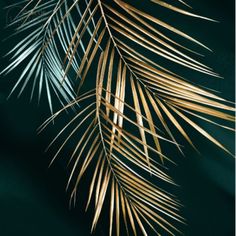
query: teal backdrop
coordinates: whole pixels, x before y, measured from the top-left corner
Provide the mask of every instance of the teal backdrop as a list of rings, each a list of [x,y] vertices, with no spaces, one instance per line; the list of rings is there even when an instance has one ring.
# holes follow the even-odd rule
[[[68,173],[62,160],[58,161],[51,168],[47,168],[53,151],[45,153],[45,149],[58,129],[56,124],[40,135],[36,135],[36,129],[50,114],[45,99],[38,105],[36,101],[30,103],[27,91],[18,99],[15,94],[7,101],[7,97],[20,72],[16,70],[8,76],[0,78],[0,197],[0,236],[86,236],[90,235],[90,229],[92,217],[92,211],[84,214],[84,205],[88,191],[86,181],[82,182],[76,208],[69,210],[69,194],[65,190]],[[181,187],[173,190],[185,206],[181,212],[187,220],[187,225],[180,228],[186,236],[233,236],[235,219],[234,212],[235,185],[234,176],[234,160],[229,156],[199,135],[193,133],[195,141],[201,152],[201,156],[189,147],[185,148],[186,157],[182,157],[178,153],[174,153],[178,166],[171,168],[170,174]],[[185,0],[191,5],[197,13],[219,20],[221,23],[213,23],[174,14],[164,9],[160,16],[186,32],[192,35],[213,49],[214,53],[206,52],[203,61],[208,65],[214,68],[225,79],[215,79],[195,73],[185,74],[193,81],[220,91],[222,96],[230,100],[234,101],[234,64],[235,54],[234,47],[235,33],[234,16],[235,2],[231,0],[224,1],[214,0]],[[20,38],[15,37],[5,40],[12,31],[4,26],[11,21],[16,12],[3,9],[13,1],[7,0],[0,0],[0,71],[9,63],[4,56]],[[203,122],[198,123],[210,131],[234,153],[234,134],[207,124]],[[107,236],[106,219],[99,224],[94,236]],[[146,10],[155,13],[155,9],[151,8],[147,0],[140,0],[139,4],[145,4]]]

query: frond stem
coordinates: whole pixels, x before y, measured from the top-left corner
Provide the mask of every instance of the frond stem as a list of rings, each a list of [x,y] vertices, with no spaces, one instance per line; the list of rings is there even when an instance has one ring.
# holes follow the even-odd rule
[[[99,131],[101,138],[103,148],[108,164],[111,171],[115,180],[119,186],[122,191],[124,195],[127,199],[131,205],[135,207],[137,205],[133,203],[132,199],[130,199],[130,198],[123,186],[120,182],[120,181],[117,176],[114,170],[109,157],[110,156],[107,152],[107,149],[105,144],[104,139],[101,123],[99,108],[97,105],[97,118]],[[98,99],[96,99],[96,102],[98,102]]]
[[[156,93],[154,92],[136,75],[130,67],[128,63],[127,63],[120,50],[111,32],[111,30],[107,21],[102,4],[101,0],[98,0],[98,4],[100,8],[102,16],[104,20],[105,25],[112,41],[119,55],[123,62],[130,72],[144,87],[146,89],[155,97],[156,95]]]
[[[130,200],[130,199],[119,180],[113,168],[110,160],[108,156],[110,155],[107,153],[107,149],[105,145],[104,138],[101,125],[100,115],[98,114],[97,116],[99,131],[101,138],[102,144],[106,158],[111,171],[116,181],[122,190],[126,197]]]
[[[101,11],[102,16],[105,24],[105,26],[116,49],[121,59],[130,72],[144,87],[146,89],[155,97],[157,95],[135,74],[126,61],[121,52],[113,36],[110,28],[105,15],[101,0],[98,0],[98,4]],[[128,195],[124,188],[117,177],[115,172],[114,171],[110,161],[108,157],[110,155],[108,155],[104,141],[104,136],[103,138],[101,123],[99,114],[99,110],[98,112],[98,116],[97,114],[99,126],[99,131],[101,136],[104,152],[110,168],[116,181],[120,187],[122,191],[127,198],[131,205],[135,205]]]

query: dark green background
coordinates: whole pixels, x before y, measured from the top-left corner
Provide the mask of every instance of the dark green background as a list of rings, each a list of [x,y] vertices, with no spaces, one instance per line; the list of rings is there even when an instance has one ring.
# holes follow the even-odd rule
[[[14,95],[10,100],[6,100],[12,86],[19,75],[16,70],[8,76],[0,79],[0,217],[0,236],[25,235],[55,235],[59,236],[63,235],[72,236],[76,235],[85,236],[89,235],[92,213],[84,214],[83,194],[77,205],[76,209],[68,210],[68,194],[64,191],[68,174],[65,168],[59,162],[49,169],[47,167],[53,154],[43,152],[56,131],[56,127],[52,127],[41,135],[36,136],[36,128],[49,116],[46,101],[42,101],[39,107],[36,102],[30,103],[26,93],[19,100]],[[234,236],[234,163],[233,159],[199,136],[194,138],[200,148],[202,155],[197,155],[191,148],[185,148],[186,158],[180,157],[176,152],[178,167],[171,169],[171,174],[181,187],[175,191],[185,206],[182,213],[188,221],[188,225],[182,229],[186,236],[200,235],[205,236]],[[206,57],[202,60],[212,67],[225,78],[223,79],[214,79],[194,73],[187,76],[195,81],[221,91],[223,97],[234,101],[234,0],[223,1],[205,0],[192,1],[187,2],[194,7],[195,11],[220,21],[220,24],[208,22],[174,14],[169,18],[170,12],[163,10],[161,17],[167,17],[168,23],[174,19],[174,25],[178,26],[212,48],[214,52],[213,54],[206,52]],[[202,126],[208,129],[233,152],[234,146],[234,136],[230,133],[218,128],[199,122]],[[0,32],[1,40],[9,36],[10,30],[4,28],[7,22],[11,20],[9,12],[3,8],[12,1],[2,0],[0,4]],[[1,55],[0,71],[7,65],[7,60],[2,57],[19,39],[15,38],[1,43],[0,57]],[[107,229],[100,223],[95,235],[107,235]],[[87,191],[85,183],[79,190],[83,192]],[[146,9],[154,13],[159,7]]]

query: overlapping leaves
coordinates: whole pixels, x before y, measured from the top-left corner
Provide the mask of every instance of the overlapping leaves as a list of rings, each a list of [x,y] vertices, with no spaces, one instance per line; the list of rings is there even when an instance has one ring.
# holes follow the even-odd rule
[[[79,181],[92,163],[95,167],[90,184],[87,207],[94,198],[95,208],[92,230],[96,227],[105,199],[110,202],[110,235],[120,235],[120,225],[124,223],[127,231],[131,228],[135,236],[139,230],[147,236],[147,226],[159,235],[164,229],[167,234],[174,235],[178,230],[170,220],[185,222],[178,212],[180,204],[177,200],[140,173],[151,174],[156,183],[166,182],[174,185],[173,180],[165,173],[163,165],[170,160],[162,149],[163,143],[175,146],[182,151],[170,126],[174,126],[179,133],[195,148],[190,136],[182,125],[182,120],[218,146],[228,152],[225,147],[190,118],[194,116],[233,131],[233,129],[217,123],[208,116],[232,122],[235,118],[230,113],[234,111],[227,101],[209,91],[191,83],[164,66],[166,61],[179,65],[197,72],[215,77],[219,76],[210,68],[191,56],[198,58],[197,53],[178,43],[164,33],[168,31],[174,35],[180,36],[207,49],[207,47],[183,32],[169,25],[163,21],[135,7],[135,3],[118,0],[109,1],[101,0],[64,0],[38,1],[30,0],[17,17],[15,23],[21,22],[18,32],[30,32],[12,51],[12,62],[5,71],[9,72],[26,59],[28,63],[13,90],[22,83],[20,94],[29,82],[33,80],[32,96],[38,83],[39,99],[44,84],[51,109],[52,109],[52,90],[63,105],[63,109],[55,114],[43,124],[42,128],[55,119],[67,108],[79,104],[78,112],[59,133],[52,143],[67,129],[73,127],[71,133],[55,155],[54,160],[69,140],[77,138],[78,142],[69,160],[71,171],[67,187],[73,184],[71,198],[75,200]],[[160,10],[164,7],[181,14],[210,20],[159,0],[153,0],[153,6]],[[81,93],[84,87],[92,87],[91,90]],[[189,6],[182,1],[176,1],[184,7]],[[91,70],[96,70],[96,76],[92,76]]]

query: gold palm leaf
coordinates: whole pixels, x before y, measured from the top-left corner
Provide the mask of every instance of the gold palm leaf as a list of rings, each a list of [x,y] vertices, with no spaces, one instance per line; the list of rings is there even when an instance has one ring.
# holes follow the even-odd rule
[[[19,96],[32,80],[32,98],[38,85],[38,99],[40,99],[44,86],[45,87],[51,111],[53,111],[52,101],[56,96],[64,107],[53,115],[41,126],[42,130],[53,120],[70,107],[77,107],[78,112],[58,134],[49,146],[51,146],[65,130],[71,129],[70,134],[54,156],[53,161],[70,139],[79,139],[69,160],[71,171],[67,187],[72,186],[71,200],[75,201],[79,183],[86,170],[94,165],[86,210],[93,199],[95,203],[95,211],[92,227],[93,232],[101,214],[105,199],[110,203],[109,217],[110,221],[109,234],[124,235],[120,231],[122,223],[127,231],[131,231],[136,236],[140,230],[143,235],[148,235],[147,227],[151,228],[158,236],[165,230],[166,234],[174,235],[179,232],[174,222],[185,222],[178,212],[181,205],[175,197],[162,189],[164,182],[175,185],[174,181],[165,173],[165,162],[174,162],[164,154],[163,144],[178,148],[182,153],[181,146],[177,141],[171,127],[175,127],[178,132],[196,149],[182,122],[195,129],[213,143],[230,154],[228,150],[205,130],[190,118],[195,117],[233,131],[233,129],[215,122],[214,118],[232,122],[234,109],[230,103],[209,90],[196,85],[180,76],[169,67],[165,68],[164,64],[170,65],[175,64],[209,76],[220,77],[218,74],[195,58],[200,58],[199,54],[174,40],[172,36],[179,36],[208,50],[211,50],[195,39],[136,6],[133,1],[112,0],[52,0],[48,1],[38,0],[22,1],[26,3],[13,24],[20,24],[17,29],[18,33],[28,32],[27,36],[12,49],[12,63],[2,72],[9,73],[24,61],[28,62],[13,90],[22,84]],[[149,3],[156,9],[161,11],[163,7],[181,14],[213,21],[190,12],[187,4],[182,1],[176,1],[176,6],[160,0],[153,0]],[[91,72],[96,70],[96,76]]]

